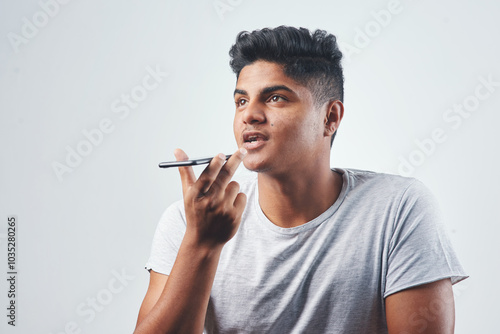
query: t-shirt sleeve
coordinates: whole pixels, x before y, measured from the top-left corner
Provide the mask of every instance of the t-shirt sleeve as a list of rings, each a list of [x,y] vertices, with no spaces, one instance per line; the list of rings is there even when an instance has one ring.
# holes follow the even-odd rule
[[[436,199],[426,187],[418,180],[413,180],[402,195],[396,214],[388,251],[386,280],[384,298],[393,293],[412,287],[448,278],[454,284],[468,277],[461,266],[449,240]]]
[[[183,202],[181,201],[176,202],[167,208],[162,215],[155,231],[152,244],[150,256],[145,266],[148,271],[152,269],[156,272],[167,275],[169,275],[173,266],[181,243],[185,233],[186,226]]]

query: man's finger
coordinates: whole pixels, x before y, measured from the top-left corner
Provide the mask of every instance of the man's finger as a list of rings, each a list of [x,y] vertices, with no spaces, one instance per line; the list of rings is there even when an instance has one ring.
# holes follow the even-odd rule
[[[224,165],[221,169],[213,183],[212,187],[214,191],[224,190],[227,186],[241,162],[242,162],[247,153],[246,148],[241,148],[235,152]]]
[[[188,166],[184,167],[178,167],[181,179],[183,194],[187,194],[186,193],[189,188],[196,180],[196,178],[193,170],[191,166]],[[176,159],[176,161],[183,161],[188,160],[188,157],[186,153],[182,150],[178,148],[174,150],[174,154]]]
[[[243,213],[244,210],[246,205],[247,199],[246,195],[243,193],[238,193],[238,194],[235,199],[234,204],[235,209],[239,212],[242,213]],[[238,218],[241,218],[241,214],[240,217]]]
[[[239,184],[235,181],[231,181],[227,186],[225,191],[225,195],[227,202],[234,205],[234,203],[235,199],[239,192],[240,188]]]
[[[226,157],[224,154],[220,153],[213,158],[208,166],[203,170],[194,186],[196,188],[200,195],[204,195],[210,190],[214,190],[210,188],[220,171],[222,166],[223,166],[226,159]]]

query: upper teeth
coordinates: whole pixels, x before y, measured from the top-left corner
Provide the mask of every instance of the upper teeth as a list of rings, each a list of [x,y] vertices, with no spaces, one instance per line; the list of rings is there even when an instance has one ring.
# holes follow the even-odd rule
[[[250,138],[249,136],[249,141],[256,141],[257,139],[257,137],[255,136],[251,136]]]

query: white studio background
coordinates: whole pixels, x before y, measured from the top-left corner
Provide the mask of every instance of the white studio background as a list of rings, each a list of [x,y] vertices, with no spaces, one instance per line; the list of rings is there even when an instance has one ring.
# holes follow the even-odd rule
[[[1,333],[131,333],[150,277],[144,269],[156,224],[167,205],[182,197],[177,170],[159,170],[158,161],[173,160],[173,148],[180,147],[193,157],[219,153],[232,153],[236,148],[232,133],[234,75],[230,72],[228,51],[239,31],[287,25],[324,29],[337,35],[345,54],[345,117],[333,147],[332,165],[402,174],[419,178],[435,193],[443,209],[452,241],[470,278],[456,286],[456,333],[492,333],[498,330],[499,268],[500,179],[498,175],[500,84],[499,3],[495,1],[334,0],[282,1],[247,0],[159,1],[0,0],[0,251]],[[17,216],[17,238],[16,327],[8,326],[7,217]]]

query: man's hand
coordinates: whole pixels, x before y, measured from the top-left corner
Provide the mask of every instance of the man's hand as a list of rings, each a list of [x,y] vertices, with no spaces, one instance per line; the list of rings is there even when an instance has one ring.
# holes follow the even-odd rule
[[[241,147],[226,163],[224,154],[220,154],[213,158],[209,165],[196,180],[192,167],[179,167],[182,185],[187,225],[185,238],[187,238],[196,245],[210,249],[221,247],[234,236],[239,226],[246,203],[246,195],[239,192],[239,184],[234,181],[230,182],[233,175],[246,154],[246,150]],[[174,153],[177,161],[187,160],[188,156],[182,150],[178,149]]]
[[[180,167],[187,225],[185,234],[172,269],[169,276],[154,273],[137,322],[135,334],[150,333],[202,333],[212,286],[223,245],[234,236],[239,226],[246,203],[246,196],[239,192],[239,184],[230,181],[234,173],[246,154],[246,149],[239,149],[225,164],[225,155],[215,156],[197,180],[191,167]],[[188,159],[187,155],[178,148],[174,153],[178,161]]]

